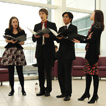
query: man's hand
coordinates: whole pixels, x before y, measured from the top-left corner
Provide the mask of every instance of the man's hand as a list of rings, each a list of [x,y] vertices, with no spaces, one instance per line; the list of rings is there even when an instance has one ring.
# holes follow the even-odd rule
[[[34,35],[35,38],[40,38],[39,34],[38,36]]]
[[[58,39],[62,39],[62,37],[57,37]]]
[[[57,37],[58,39],[62,39],[63,38],[63,34],[61,37]]]
[[[49,34],[44,34],[43,36],[47,38],[49,38]]]
[[[72,42],[73,41],[75,43],[80,43],[80,41],[76,39],[73,38]]]

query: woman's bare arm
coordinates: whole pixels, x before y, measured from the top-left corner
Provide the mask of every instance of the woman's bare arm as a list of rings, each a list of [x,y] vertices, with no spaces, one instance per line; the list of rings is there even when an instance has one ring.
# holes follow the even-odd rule
[[[6,39],[5,40],[7,43],[11,43],[13,41],[11,40]]]

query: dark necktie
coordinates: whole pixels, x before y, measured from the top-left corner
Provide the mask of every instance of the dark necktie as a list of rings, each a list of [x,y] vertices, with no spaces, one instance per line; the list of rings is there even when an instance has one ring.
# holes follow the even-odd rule
[[[67,26],[64,26],[65,31],[67,28]]]

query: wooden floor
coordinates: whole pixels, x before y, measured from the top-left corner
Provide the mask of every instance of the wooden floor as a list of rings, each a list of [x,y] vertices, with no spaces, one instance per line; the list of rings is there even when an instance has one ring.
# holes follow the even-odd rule
[[[83,80],[74,79],[72,82],[73,86],[73,91],[72,95],[71,100],[66,102],[67,101],[63,101],[63,99],[58,99],[57,100],[56,95],[60,94],[60,92],[59,85],[57,80],[53,80],[52,83],[53,81],[53,92],[52,90],[51,95],[50,97],[40,96],[42,97],[37,97],[35,91],[35,80],[33,80],[25,81],[25,87],[27,94],[27,96],[18,95],[18,83],[20,82],[16,81],[15,84],[15,92],[14,96],[10,97],[9,98],[8,94],[10,90],[9,84],[8,82],[4,82],[2,87],[1,85],[0,88],[0,106],[88,106],[86,105],[95,106],[106,106],[106,80],[101,80],[99,86],[99,99],[97,103],[93,104],[89,104],[87,103],[88,101],[87,99],[83,101],[78,101],[77,98],[78,98],[83,94],[85,87],[85,82],[84,78]],[[91,91],[90,89],[91,95],[92,96],[93,89],[93,85],[91,85]]]

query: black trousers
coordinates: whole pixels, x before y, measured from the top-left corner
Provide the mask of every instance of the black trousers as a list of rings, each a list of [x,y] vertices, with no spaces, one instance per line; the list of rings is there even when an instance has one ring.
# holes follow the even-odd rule
[[[14,66],[13,65],[9,65],[8,67],[9,73],[9,80],[12,92],[13,90],[14,92]],[[24,81],[23,70],[23,66],[16,66],[17,71],[19,80],[22,88],[22,91],[24,91]]]
[[[71,76],[72,66],[72,62],[74,61],[70,60],[59,59],[58,62],[58,79],[60,87],[61,93],[66,96],[71,96],[72,90],[72,80]]]
[[[44,55],[43,50],[42,53],[40,57],[38,58],[37,59],[38,68],[39,78],[39,82],[40,90],[41,92],[45,92],[45,91],[50,93],[52,90],[52,83],[51,79],[52,81],[51,74],[52,68],[54,59],[50,58],[48,58],[48,57]],[[45,88],[45,75],[47,79],[47,85]]]

